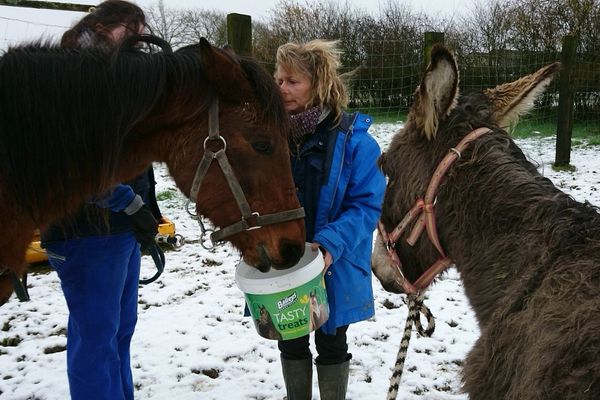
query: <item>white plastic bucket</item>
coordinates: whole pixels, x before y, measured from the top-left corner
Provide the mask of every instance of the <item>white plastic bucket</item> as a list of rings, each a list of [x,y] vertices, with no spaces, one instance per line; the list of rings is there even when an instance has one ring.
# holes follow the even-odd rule
[[[246,302],[258,332],[262,336],[269,339],[282,340],[292,339],[303,336],[319,328],[329,318],[329,310],[326,291],[323,276],[324,262],[322,253],[318,250],[313,251],[307,242],[304,255],[296,265],[286,270],[274,270],[264,273],[242,262],[237,266],[235,276],[236,284],[245,295]]]

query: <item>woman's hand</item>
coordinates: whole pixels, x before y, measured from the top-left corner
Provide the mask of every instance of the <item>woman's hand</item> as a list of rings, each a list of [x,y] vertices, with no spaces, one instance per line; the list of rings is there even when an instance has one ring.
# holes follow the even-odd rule
[[[332,263],[333,259],[332,260],[332,256],[321,244],[314,242],[315,243],[311,243],[311,249],[314,251],[320,248],[323,254],[325,267],[323,272],[325,273],[326,271]]]

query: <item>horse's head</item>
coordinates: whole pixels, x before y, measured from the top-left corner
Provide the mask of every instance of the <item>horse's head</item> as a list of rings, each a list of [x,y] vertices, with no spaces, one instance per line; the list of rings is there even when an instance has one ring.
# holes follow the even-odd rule
[[[519,116],[533,107],[533,101],[546,87],[559,69],[559,62],[549,65],[532,74],[483,92],[466,96],[459,96],[459,75],[457,63],[452,53],[440,45],[435,45],[431,53],[431,61],[414,95],[414,101],[405,124],[393,139],[387,151],[380,157],[379,164],[389,179],[382,209],[381,223],[384,231],[391,232],[415,204],[416,199],[425,196],[434,171],[445,155],[467,135],[477,128],[486,127],[492,129],[492,135],[507,135],[504,129],[515,124]],[[411,283],[417,280],[439,256],[439,252],[428,238],[423,237],[411,246],[405,239],[411,234],[411,225],[393,246],[402,263],[402,273],[397,267],[387,251],[382,235],[378,235],[372,262],[374,272],[386,290],[397,292],[404,292],[402,285],[405,276]],[[445,188],[442,180],[437,196],[437,203],[444,202]],[[473,148],[467,148],[459,163],[468,163]],[[444,247],[444,236],[440,233],[441,246]],[[442,217],[437,215],[438,226]],[[480,144],[471,144],[474,148]]]
[[[248,58],[239,56],[228,50],[217,49],[202,39],[199,44],[179,50],[170,56],[179,72],[170,78],[177,89],[172,91],[165,101],[167,109],[162,120],[149,119],[152,123],[161,124],[165,146],[171,146],[164,158],[178,186],[196,205],[197,212],[207,217],[218,227],[224,228],[217,238],[229,241],[242,252],[245,262],[263,271],[288,268],[295,264],[303,254],[305,238],[304,222],[291,173],[289,154],[287,142],[289,125],[278,88],[269,74],[255,62]],[[194,67],[193,73],[201,76],[185,81]],[[173,130],[185,133],[176,137],[172,134]]]

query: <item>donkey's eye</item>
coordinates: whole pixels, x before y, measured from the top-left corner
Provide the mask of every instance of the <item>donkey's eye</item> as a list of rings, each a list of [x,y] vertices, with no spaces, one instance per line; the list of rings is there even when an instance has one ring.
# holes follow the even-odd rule
[[[271,154],[273,149],[272,148],[271,144],[268,142],[255,142],[251,144],[254,150],[259,153],[262,154],[269,155]]]

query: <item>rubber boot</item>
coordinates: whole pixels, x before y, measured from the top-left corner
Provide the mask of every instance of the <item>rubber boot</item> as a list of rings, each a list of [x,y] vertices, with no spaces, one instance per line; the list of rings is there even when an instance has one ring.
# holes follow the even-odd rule
[[[294,360],[288,360],[284,358],[281,358],[282,369],[287,395],[286,400],[312,400],[312,359]]]
[[[320,400],[345,400],[348,382],[349,370],[349,361],[338,364],[330,365],[317,365],[317,371],[320,396]]]

